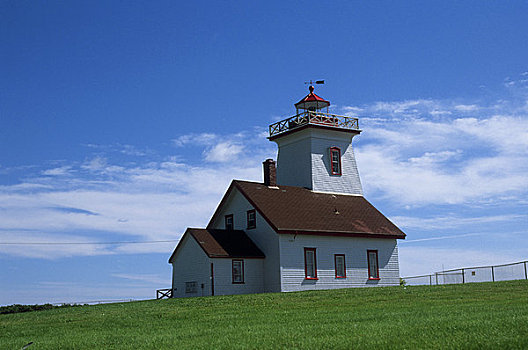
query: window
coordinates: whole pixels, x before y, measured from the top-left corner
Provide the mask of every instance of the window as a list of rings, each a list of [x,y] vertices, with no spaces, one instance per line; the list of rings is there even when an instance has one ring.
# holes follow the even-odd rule
[[[228,230],[233,230],[234,228],[233,214],[230,214],[225,216],[225,229]]]
[[[343,254],[336,254],[334,255],[335,267],[335,278],[346,278],[346,274],[345,255]]]
[[[379,280],[379,276],[378,257],[378,251],[376,250],[367,250],[368,264],[368,273],[369,279],[374,280]]]
[[[304,248],[305,268],[305,278],[308,279],[317,279],[316,253],[316,248]]]
[[[341,175],[341,150],[337,147],[331,147],[330,150],[331,170],[331,174],[334,175]]]
[[[247,229],[251,229],[256,228],[256,212],[253,208],[253,210],[248,210],[247,213]]]
[[[232,283],[235,284],[239,284],[244,283],[244,264],[243,260],[232,260]]]
[[[197,293],[197,282],[195,281],[191,281],[193,282],[186,282],[185,285],[185,293]]]

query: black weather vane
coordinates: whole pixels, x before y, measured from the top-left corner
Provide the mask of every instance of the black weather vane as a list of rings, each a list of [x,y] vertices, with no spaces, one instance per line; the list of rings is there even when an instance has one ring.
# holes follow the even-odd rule
[[[310,81],[303,83],[306,84],[313,85],[314,83],[317,84],[323,84],[326,82],[323,80],[318,80],[314,82],[315,81],[310,80]]]

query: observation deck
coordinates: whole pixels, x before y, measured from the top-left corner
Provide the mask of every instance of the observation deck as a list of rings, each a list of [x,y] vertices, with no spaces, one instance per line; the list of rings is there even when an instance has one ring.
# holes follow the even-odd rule
[[[358,118],[353,117],[349,117],[315,111],[305,111],[291,117],[269,125],[269,138],[270,140],[291,131],[308,126],[312,126],[328,128],[360,133]]]

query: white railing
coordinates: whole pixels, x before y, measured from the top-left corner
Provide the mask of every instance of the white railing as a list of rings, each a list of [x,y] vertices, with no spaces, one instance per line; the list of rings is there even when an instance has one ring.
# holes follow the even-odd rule
[[[280,121],[272,124],[269,127],[269,136],[271,137],[294,129],[308,124],[315,125],[319,125],[344,129],[355,130],[359,130],[359,123],[358,118],[348,117],[337,115],[320,112],[306,111],[289,118]]]

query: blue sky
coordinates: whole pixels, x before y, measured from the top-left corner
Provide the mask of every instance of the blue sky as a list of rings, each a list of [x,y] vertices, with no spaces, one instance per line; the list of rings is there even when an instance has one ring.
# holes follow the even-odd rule
[[[363,133],[353,141],[366,197],[409,235],[407,241],[400,241],[400,269],[403,276],[465,266],[511,262],[528,259],[528,63],[528,5],[524,2],[386,1],[304,2],[178,2],[87,2],[3,1],[0,10],[0,304],[153,298],[155,289],[170,287],[170,267],[166,261],[186,226],[204,227],[232,178],[261,181],[261,161],[276,157],[276,146],[265,139],[268,124],[294,114],[293,104],[307,93],[305,80],[326,79],[315,91],[332,102],[332,113],[359,116]],[[123,242],[172,241],[164,243],[132,244],[92,244],[98,242]],[[66,242],[78,244],[58,245],[8,244],[4,243]]]

